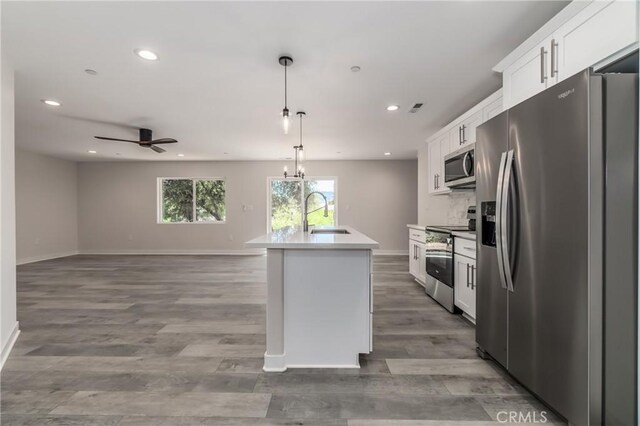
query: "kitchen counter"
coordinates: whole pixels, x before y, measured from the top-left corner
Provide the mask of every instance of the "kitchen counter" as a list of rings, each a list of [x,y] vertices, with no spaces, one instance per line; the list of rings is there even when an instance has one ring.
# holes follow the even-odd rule
[[[407,227],[411,229],[413,229],[425,231],[426,227],[427,226],[415,224],[407,224]]]
[[[317,227],[313,228],[325,230],[334,229],[346,229],[350,234],[312,234],[311,232],[293,231],[287,229],[269,233],[245,243],[245,247],[256,248],[279,249],[376,249],[380,246],[377,242],[349,226],[341,226],[337,227]]]
[[[359,354],[372,352],[372,329],[373,296],[371,279],[372,269],[372,251],[380,244],[347,225],[332,229],[346,229],[349,234],[314,234],[297,231],[280,231],[267,234],[245,243],[248,248],[267,248],[267,272],[266,347],[263,370],[269,372],[282,372],[290,368],[359,368]],[[317,227],[324,230],[332,228]]]
[[[475,241],[476,239],[476,232],[474,231],[453,231],[452,234],[455,237],[457,237],[471,240]]]

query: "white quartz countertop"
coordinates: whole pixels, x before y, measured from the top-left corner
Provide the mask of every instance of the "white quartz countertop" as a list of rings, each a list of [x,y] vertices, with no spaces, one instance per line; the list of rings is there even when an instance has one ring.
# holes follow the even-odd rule
[[[267,234],[246,242],[245,246],[249,248],[286,249],[377,249],[380,244],[360,232],[348,226],[338,226],[336,227],[317,227],[314,229],[346,229],[350,234],[312,234],[311,231],[307,233],[301,231],[283,230]]]
[[[415,229],[425,231],[426,227],[427,226],[415,224],[407,224],[407,227],[411,229]]]
[[[452,234],[455,237],[457,237],[476,241],[476,232],[474,231],[453,231]]]

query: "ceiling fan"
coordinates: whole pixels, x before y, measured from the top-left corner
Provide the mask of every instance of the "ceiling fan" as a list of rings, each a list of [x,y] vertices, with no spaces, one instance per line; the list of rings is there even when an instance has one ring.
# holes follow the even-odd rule
[[[177,143],[178,141],[172,138],[164,138],[153,140],[152,137],[152,130],[148,129],[141,128],[139,131],[139,140],[130,140],[97,136],[95,138],[103,140],[119,141],[126,142],[135,143],[142,147],[149,148],[158,153],[162,153],[166,152],[166,150],[155,145],[162,144]]]

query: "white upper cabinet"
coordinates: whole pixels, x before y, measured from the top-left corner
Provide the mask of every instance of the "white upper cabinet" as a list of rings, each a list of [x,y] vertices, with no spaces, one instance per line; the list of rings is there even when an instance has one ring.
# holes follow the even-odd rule
[[[498,115],[503,111],[503,101],[501,97],[488,105],[483,109],[483,123]]]
[[[520,47],[494,68],[494,71],[503,72],[503,91],[504,109],[509,108],[527,99],[549,87],[589,67],[610,62],[630,52],[637,47],[638,38],[637,27],[637,2],[626,0],[598,0],[590,2],[575,1],[552,19],[554,26],[546,25]],[[529,44],[528,50],[522,51],[523,46]],[[542,40],[536,43],[529,40]]]
[[[479,110],[467,118],[457,124],[450,130],[449,135],[450,145],[449,152],[455,151],[465,146],[476,142],[476,128],[483,123],[483,111]]]
[[[552,37],[549,37],[533,49],[527,53],[506,69],[503,75],[503,90],[504,102],[508,102],[509,106],[505,104],[505,109],[535,95],[548,87],[550,74],[548,69],[549,61],[549,47]]]
[[[438,193],[449,192],[448,188],[444,184],[444,156],[449,153],[449,138],[446,134],[432,141],[428,145],[428,153],[429,171],[428,175],[429,193]]]
[[[636,26],[637,12],[637,1],[617,0],[615,1],[595,1],[554,32],[553,37],[557,47],[557,56],[553,61],[557,63],[557,71],[559,75],[559,80],[565,79],[588,67],[592,66],[637,42],[637,30]]]
[[[502,112],[502,91],[498,90],[444,128],[427,140],[427,154],[428,180],[427,185],[429,194],[443,194],[450,193],[451,189],[446,186],[444,180],[444,159],[446,155],[468,145],[476,142],[476,133],[477,127],[490,118]]]

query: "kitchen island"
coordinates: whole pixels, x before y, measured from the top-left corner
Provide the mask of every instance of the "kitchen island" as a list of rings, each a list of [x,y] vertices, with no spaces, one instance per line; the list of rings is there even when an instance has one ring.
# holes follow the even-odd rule
[[[372,250],[378,247],[378,243],[365,235],[350,227],[343,226],[338,228],[316,228],[308,232],[286,230],[270,233],[247,242],[247,248],[267,248],[267,310],[266,351],[264,357],[264,371],[281,372],[289,368],[359,368],[359,353],[369,353],[372,349],[372,285],[371,280]]]

